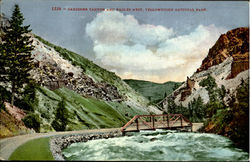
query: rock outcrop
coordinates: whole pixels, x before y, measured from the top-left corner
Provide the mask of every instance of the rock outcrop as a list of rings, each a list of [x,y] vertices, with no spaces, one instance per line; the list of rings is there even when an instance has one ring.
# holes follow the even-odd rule
[[[214,46],[210,49],[208,54],[206,58],[202,61],[202,65],[198,68],[196,72],[200,72],[208,69],[208,68],[221,63],[227,58],[229,57],[233,57],[233,61],[231,67],[231,72],[228,76],[227,79],[235,78],[234,77],[238,74],[243,71],[249,69],[249,47],[248,49],[249,43],[249,28],[238,28],[227,32],[226,34],[222,34]]]
[[[157,107],[148,105],[149,101],[130,87],[115,74],[104,69],[95,64],[91,61],[79,55],[64,48],[54,45],[31,33],[30,34],[33,40],[33,44],[35,47],[32,52],[32,56],[34,60],[36,68],[30,73],[33,78],[39,83],[43,86],[51,90],[53,90],[64,87],[73,91],[85,97],[89,98],[89,97],[98,99],[106,101],[114,101],[121,102],[136,108],[158,114],[162,113]]]
[[[15,106],[13,106],[9,103],[5,102],[4,104],[7,111],[7,112],[17,120],[19,121],[23,121],[22,120],[26,115],[26,113],[21,109]]]
[[[200,86],[199,83],[209,75],[210,75],[215,79],[216,83],[220,89],[222,85],[226,88],[227,93],[224,99],[226,104],[230,100],[230,96],[235,93],[236,88],[241,82],[241,80],[245,80],[249,77],[248,73],[249,65],[249,51],[248,47],[249,43],[249,28],[238,28],[227,32],[226,34],[222,34],[213,47],[209,51],[208,55],[202,62],[202,64],[192,76],[187,78],[186,82],[177,89],[171,94],[164,99],[160,104],[166,109],[168,105],[168,99],[172,99],[178,105],[182,104],[183,106],[187,107],[188,103],[199,96],[203,99],[204,103],[206,103],[209,101],[209,97],[208,92],[205,88]]]
[[[32,55],[34,59],[35,64],[35,68],[31,73],[31,75],[37,82],[43,86],[47,87],[48,89],[53,90],[60,88],[65,87],[74,91],[86,97],[92,97],[97,99],[101,99],[107,101],[123,101],[123,97],[119,93],[116,87],[104,82],[95,82],[90,76],[86,75],[80,67],[74,66],[68,61],[63,59],[54,49],[49,47],[45,45],[35,38],[33,38],[33,44],[36,48],[32,51]]]
[[[195,82],[194,79],[190,79],[188,76],[186,82],[186,87],[182,89],[181,94],[181,96],[180,101],[184,101],[190,94],[191,96],[192,90],[194,87]]]

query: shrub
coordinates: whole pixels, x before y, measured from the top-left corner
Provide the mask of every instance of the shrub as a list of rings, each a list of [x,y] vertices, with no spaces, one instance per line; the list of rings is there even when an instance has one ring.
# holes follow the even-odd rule
[[[66,125],[62,124],[60,121],[54,120],[53,121],[51,124],[52,127],[57,131],[64,131],[66,127]]]
[[[206,87],[206,88],[208,91],[212,89],[217,87],[217,85],[214,78],[210,75],[208,75],[207,78],[202,80],[199,84],[200,86],[205,87]]]
[[[39,132],[40,130],[40,123],[41,123],[39,115],[34,113],[32,113],[28,114],[24,119],[21,120],[24,122],[25,126],[29,128],[33,128],[36,132]]]

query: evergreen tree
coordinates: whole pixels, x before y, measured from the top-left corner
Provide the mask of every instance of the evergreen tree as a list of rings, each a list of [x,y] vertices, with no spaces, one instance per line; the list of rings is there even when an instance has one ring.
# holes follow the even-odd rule
[[[66,104],[66,99],[64,98],[61,99],[63,100],[58,103],[58,106],[56,114],[56,118],[52,123],[52,127],[57,131],[65,131],[68,121],[69,115],[69,113],[66,107],[65,108]]]
[[[188,116],[187,117],[189,118],[193,116],[193,111],[191,102],[189,102],[188,105]]]
[[[9,21],[10,25],[3,28],[4,35],[2,36],[2,40],[0,48],[0,65],[1,63],[0,72],[0,81],[11,84],[11,94],[12,92],[11,103],[13,106],[14,102],[14,98],[16,94],[19,94],[25,83],[29,83],[30,79],[29,71],[33,68],[33,64],[31,56],[31,51],[35,48],[31,45],[32,41],[27,34],[32,31],[28,29],[30,26],[22,26],[24,19],[22,13],[21,13],[18,5],[15,5],[15,8],[12,14],[11,20]]]
[[[168,108],[166,109],[168,109],[168,113],[169,113],[173,114],[177,112],[176,111],[177,105],[175,103],[173,99],[169,99],[167,100],[168,104]]]
[[[205,119],[205,106],[201,97],[199,95],[198,98],[194,98],[193,100],[188,103],[188,105],[187,112],[186,112],[188,117],[190,117],[190,120],[195,121],[201,121],[204,117]]]
[[[218,94],[219,92],[220,98],[221,102],[226,95],[226,89],[224,85],[221,85],[221,89],[220,87]]]
[[[167,97],[167,93],[165,91],[164,96],[165,99]]]
[[[205,115],[205,113],[203,101],[201,97],[199,96],[196,101],[195,108],[196,106],[195,110],[195,114],[198,119],[202,119]]]
[[[216,102],[214,101],[218,100],[219,94],[218,96],[218,91],[216,82],[214,78],[209,74],[207,78],[202,80],[199,84],[200,86],[205,87],[209,94],[210,103],[211,102]]]
[[[247,79],[245,83],[244,80],[241,85],[237,88],[237,92],[236,96],[237,102],[234,103],[230,116],[232,116],[232,121],[230,121],[230,125],[232,130],[231,138],[235,143],[238,146],[246,151],[250,152],[249,151],[249,79]]]

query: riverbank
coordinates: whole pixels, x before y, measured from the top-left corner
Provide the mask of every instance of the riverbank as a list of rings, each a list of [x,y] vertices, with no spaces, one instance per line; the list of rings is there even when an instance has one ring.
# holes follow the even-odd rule
[[[53,156],[55,160],[63,160],[65,159],[62,154],[62,150],[67,147],[73,143],[82,142],[86,142],[90,140],[101,139],[105,139],[122,136],[122,135],[121,131],[115,130],[116,131],[107,132],[103,132],[89,133],[74,135],[57,136],[51,138],[50,143],[50,149]]]
[[[38,133],[23,135],[12,137],[1,139],[0,140],[0,159],[3,160],[8,160],[10,156],[18,147],[27,142],[34,139],[45,137],[52,137],[52,140],[50,140],[50,149],[55,159],[62,159],[61,152],[62,148],[64,148],[75,142],[83,142],[86,140],[92,139],[107,138],[119,136],[121,135],[120,128],[111,128],[109,129],[100,129],[86,130],[74,131],[60,132]],[[195,132],[201,127],[202,127],[203,123],[193,123],[193,132]],[[59,140],[54,140],[57,138]],[[64,142],[67,141],[68,139],[68,142]]]
[[[60,136],[61,137],[56,136],[50,139],[50,149],[55,160],[63,160],[65,159],[62,154],[62,150],[65,148],[66,148],[73,143],[82,142],[86,142],[90,140],[101,139],[105,139],[122,136],[122,132],[119,130],[113,130],[109,132],[85,133],[85,134],[72,135]],[[192,130],[193,132],[197,132],[203,125],[203,123],[193,123],[193,127]]]

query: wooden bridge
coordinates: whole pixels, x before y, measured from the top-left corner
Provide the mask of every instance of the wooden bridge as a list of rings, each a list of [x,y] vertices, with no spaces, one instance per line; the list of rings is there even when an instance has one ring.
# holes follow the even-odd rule
[[[141,130],[147,130],[166,129],[175,130],[180,129],[191,130],[192,132],[192,123],[186,118],[181,114],[163,114],[161,115],[139,115],[135,116],[126,124],[121,128],[121,132],[125,135],[126,132],[138,132]]]

